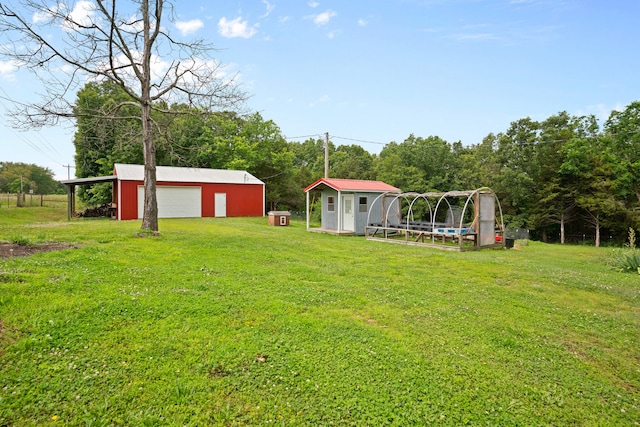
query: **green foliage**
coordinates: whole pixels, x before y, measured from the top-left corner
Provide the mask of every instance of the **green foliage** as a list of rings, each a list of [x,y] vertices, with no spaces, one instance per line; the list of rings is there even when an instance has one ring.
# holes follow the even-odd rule
[[[636,272],[640,274],[640,252],[636,247],[636,236],[634,228],[629,228],[628,235],[629,240],[628,244],[628,248],[618,249],[614,250],[609,260],[609,265],[614,268],[622,272]]]
[[[30,190],[37,194],[51,194],[57,192],[62,185],[54,180],[54,176],[51,170],[32,164],[8,162],[0,162],[0,192],[7,192],[16,193],[21,192],[28,193]]]
[[[27,237],[21,236],[14,236],[10,238],[10,243],[16,244],[22,246],[32,246],[33,244],[31,240]]]
[[[35,242],[54,241],[73,243],[78,249],[0,260],[0,424],[129,425],[398,425],[631,425],[638,419],[637,392],[640,376],[637,370],[639,321],[638,278],[613,272],[602,263],[603,249],[532,244],[519,250],[454,253],[307,233],[303,223],[294,221],[290,227],[269,227],[265,218],[161,220],[162,236],[150,238],[137,237],[139,223],[98,220],[42,224],[0,222],[0,235],[20,235]]]
[[[640,273],[640,252],[636,249],[614,249],[610,258],[609,263],[612,267],[622,272]]]

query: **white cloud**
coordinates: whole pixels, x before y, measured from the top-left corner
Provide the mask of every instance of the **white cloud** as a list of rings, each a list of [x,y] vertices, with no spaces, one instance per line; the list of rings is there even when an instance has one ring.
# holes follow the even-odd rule
[[[53,6],[49,8],[45,11],[35,12],[32,18],[32,23],[37,24],[41,22],[46,21],[51,18],[58,13],[62,9],[62,5],[58,4],[57,6]]]
[[[319,3],[315,1],[310,1],[307,3],[309,7],[314,8],[315,8],[319,6]]]
[[[266,0],[262,0],[266,7],[266,11],[264,15],[263,15],[258,18],[265,18],[269,16],[271,12],[275,9],[275,5],[270,3]]]
[[[10,81],[15,81],[15,72],[19,68],[18,63],[14,60],[7,61],[0,61],[0,77],[5,80]]]
[[[186,36],[190,34],[195,32],[204,26],[204,23],[199,19],[195,19],[187,21],[176,21],[175,25],[183,36]]]
[[[360,27],[363,27],[367,25],[368,23],[368,21],[364,19],[361,18],[360,20],[359,18],[357,22]]]
[[[313,22],[318,26],[322,26],[328,24],[331,19],[337,15],[337,13],[330,9],[324,12],[313,16]]]
[[[250,38],[257,33],[257,25],[249,26],[248,21],[242,21],[242,16],[229,21],[226,17],[222,17],[218,23],[218,31],[223,37],[232,38],[240,37],[245,38]]]
[[[75,31],[77,26],[89,26],[93,22],[93,18],[95,14],[95,9],[92,1],[82,0],[76,3],[72,11],[67,14],[67,20],[63,22],[62,28],[66,31]]]
[[[284,24],[285,23],[291,19],[290,16],[282,16],[278,18],[278,20],[280,24]]]

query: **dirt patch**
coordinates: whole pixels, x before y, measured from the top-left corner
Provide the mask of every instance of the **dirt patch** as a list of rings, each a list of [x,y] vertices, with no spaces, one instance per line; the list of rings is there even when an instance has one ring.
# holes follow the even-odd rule
[[[56,251],[71,248],[75,248],[75,246],[64,243],[48,243],[29,245],[22,245],[10,243],[0,243],[0,258],[20,257],[33,255],[34,253]]]

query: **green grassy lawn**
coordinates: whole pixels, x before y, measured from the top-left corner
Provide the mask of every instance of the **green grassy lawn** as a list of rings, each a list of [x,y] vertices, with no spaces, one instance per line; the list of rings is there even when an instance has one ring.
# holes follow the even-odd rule
[[[269,227],[266,218],[160,220],[161,237],[138,237],[139,221],[84,220],[39,222],[0,211],[0,240],[73,243],[77,248],[20,258],[0,259],[0,425],[160,426],[167,425],[405,426],[410,425],[634,425],[640,422],[640,275],[618,273],[606,266],[609,249],[531,243],[518,249],[459,253],[366,241],[359,237],[337,237],[306,232],[302,221],[287,227]]]

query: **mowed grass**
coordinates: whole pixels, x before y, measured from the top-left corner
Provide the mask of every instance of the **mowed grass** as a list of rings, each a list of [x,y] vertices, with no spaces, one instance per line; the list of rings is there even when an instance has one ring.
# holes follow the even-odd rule
[[[531,243],[516,249],[460,253],[366,241],[360,237],[337,237],[306,232],[302,221],[287,227],[269,227],[266,218],[186,219],[160,220],[161,237],[138,237],[139,221],[84,220],[22,223],[0,217],[0,241],[19,237],[32,243],[57,241],[75,244],[76,249],[0,260],[0,425],[162,426],[167,425],[405,426],[410,425],[637,425],[640,419],[640,276],[612,271],[606,265],[609,249]]]

